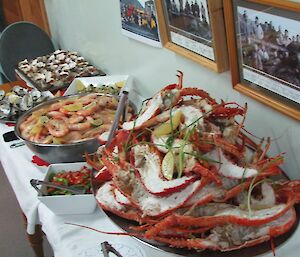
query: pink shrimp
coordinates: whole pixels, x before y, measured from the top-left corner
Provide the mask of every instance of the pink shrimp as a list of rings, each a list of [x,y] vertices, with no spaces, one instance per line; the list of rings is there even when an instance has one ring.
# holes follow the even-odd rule
[[[20,126],[20,130],[21,132],[27,128],[28,128],[28,126],[36,124],[36,123],[38,119],[38,118],[32,115],[31,116],[26,119],[26,120],[22,122]]]
[[[68,99],[66,100],[65,100],[57,102],[54,103],[49,106],[49,111],[56,111],[63,107],[63,106],[74,103],[74,99]]]
[[[114,120],[115,115],[115,111],[109,110],[104,110],[98,115],[100,117],[104,124],[105,123],[112,123]],[[93,118],[97,117],[97,116],[93,116]]]
[[[21,136],[25,139],[30,139],[32,135],[31,132],[35,125],[35,123],[30,123],[32,124],[27,124],[21,131]]]
[[[83,134],[83,138],[93,138],[105,132],[105,131],[109,131],[111,127],[111,124],[104,124],[102,125],[97,127],[90,130],[89,130]]]
[[[71,116],[68,120],[68,123],[71,124],[75,124],[80,122],[84,120],[84,116],[80,116],[75,115]]]
[[[118,100],[117,102],[116,98],[109,96],[100,96],[98,102],[101,107],[110,108],[114,108],[114,110],[117,106],[118,104]]]
[[[66,136],[65,135],[62,139],[63,142],[66,143],[72,143],[78,141],[82,139],[82,133],[78,131],[73,131],[69,132]]]
[[[89,121],[85,121],[85,122],[73,124],[68,124],[68,126],[69,130],[73,130],[78,131],[89,129],[91,127],[91,123]]]
[[[65,114],[59,111],[50,111],[47,115],[53,118],[62,118],[66,117]]]
[[[85,96],[83,96],[80,98],[80,102],[84,105],[91,103],[93,100],[97,98],[98,94],[99,93],[91,93],[93,94],[89,94]]]
[[[95,100],[94,102],[92,102],[84,107],[83,108],[82,110],[77,111],[77,114],[81,116],[90,116],[96,112],[96,111],[99,107],[99,106]]]
[[[69,131],[69,129],[67,123],[62,119],[52,119],[45,125],[48,129],[50,134],[54,136],[55,137],[62,137],[66,135]]]

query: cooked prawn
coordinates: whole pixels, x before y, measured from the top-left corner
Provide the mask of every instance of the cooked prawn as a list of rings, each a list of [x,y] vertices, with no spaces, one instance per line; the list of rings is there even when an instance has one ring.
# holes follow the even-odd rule
[[[114,97],[106,96],[100,96],[98,102],[101,107],[112,108],[116,108],[118,104],[118,102]]]
[[[82,133],[78,131],[72,131],[67,134],[67,135],[62,138],[61,137],[62,142],[66,143],[70,143],[81,140],[82,138]]]
[[[51,104],[49,107],[49,111],[56,111],[58,110],[62,107],[66,105],[74,103],[74,99],[66,99],[68,100],[64,100]]]
[[[78,131],[89,129],[91,127],[91,123],[87,121],[86,121],[82,123],[68,124],[68,126],[69,130],[73,130]]]
[[[94,138],[94,137],[99,135],[105,132],[110,130],[111,126],[111,124],[104,124],[102,125],[97,127],[90,130],[89,130],[83,134],[83,137],[86,138]]]
[[[93,100],[97,98],[97,96],[100,96],[96,93],[91,93],[93,94],[89,94],[80,98],[80,102],[84,105],[91,103]]]
[[[71,124],[75,124],[80,122],[84,120],[84,118],[85,117],[81,116],[74,115],[72,116],[68,119],[68,123]]]
[[[67,124],[64,120],[60,119],[51,119],[46,125],[49,131],[49,133],[55,137],[62,137],[66,135],[69,131],[68,125]]]
[[[94,102],[92,102],[84,107],[83,108],[82,110],[77,111],[77,115],[84,116],[90,116],[94,113],[96,112],[99,107],[99,106],[95,100]]]
[[[47,113],[47,116],[54,118],[61,118],[66,117],[65,114],[59,111],[49,111],[51,112]]]

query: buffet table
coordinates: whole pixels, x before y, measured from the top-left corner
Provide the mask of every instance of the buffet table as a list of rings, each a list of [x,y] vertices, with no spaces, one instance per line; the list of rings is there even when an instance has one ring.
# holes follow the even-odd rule
[[[141,257],[146,256],[153,256],[162,257],[171,255],[154,249],[143,244],[132,238],[125,236],[104,235],[90,230],[65,224],[66,222],[79,224],[106,231],[120,231],[107,217],[105,213],[97,208],[94,213],[86,215],[67,215],[57,216],[50,211],[46,206],[39,202],[36,191],[31,186],[29,182],[31,178],[43,179],[47,168],[38,166],[32,162],[33,153],[24,146],[13,149],[9,148],[13,142],[5,143],[1,135],[0,144],[0,156],[3,167],[10,183],[14,191],[21,208],[27,220],[27,233],[32,236],[35,232],[36,224],[41,224],[42,229],[54,251],[55,257],[95,256],[96,257],[101,256],[101,248],[100,244],[104,241],[107,241],[115,247],[118,251],[129,254],[123,256]],[[13,128],[0,123],[0,134],[13,130]]]
[[[37,234],[38,224],[40,224],[42,229],[54,251],[55,257],[82,257],[86,256],[93,257],[97,257],[102,256],[100,243],[107,241],[123,254],[124,257],[135,257],[154,256],[158,257],[175,256],[179,256],[155,249],[142,243],[128,236],[107,235],[83,228],[66,224],[71,223],[79,224],[105,231],[116,232],[121,231],[117,226],[113,224],[103,211],[98,208],[94,213],[87,215],[67,215],[57,216],[50,211],[46,206],[39,202],[36,191],[31,186],[29,182],[31,178],[43,179],[46,172],[46,167],[37,165],[32,162],[33,153],[25,145],[14,149],[10,148],[11,144],[16,142],[4,142],[2,135],[0,141],[0,156],[3,167],[10,183],[14,191],[21,208],[27,220],[27,233],[34,236],[37,244],[41,242]],[[295,257],[299,256],[298,250],[298,246],[300,235],[300,228],[298,227],[292,237],[286,242],[276,249],[276,256],[284,256]],[[13,130],[13,128],[4,124],[0,124],[0,134]],[[36,256],[43,256],[43,253],[37,251],[37,245],[35,245]],[[273,256],[271,252],[262,256],[269,257]]]

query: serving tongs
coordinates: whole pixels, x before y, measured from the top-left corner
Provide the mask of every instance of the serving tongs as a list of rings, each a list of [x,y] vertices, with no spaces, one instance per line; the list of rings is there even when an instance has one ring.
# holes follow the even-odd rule
[[[120,96],[118,104],[117,109],[113,123],[109,132],[109,135],[107,141],[105,145],[106,149],[110,145],[113,138],[114,134],[118,127],[121,117],[122,115],[122,120],[123,122],[126,118],[128,101],[128,91],[122,91]]]
[[[112,253],[116,256],[119,257],[124,257],[112,246],[106,241],[105,241],[101,243],[101,249],[103,253],[104,257],[109,257],[109,253],[111,252]]]
[[[30,182],[31,186],[34,187],[35,190],[43,196],[45,196],[45,194],[36,186],[41,185],[45,185],[45,186],[54,188],[63,190],[67,190],[67,191],[76,195],[79,194],[85,194],[86,190],[84,187],[74,186],[75,185],[71,186],[59,185],[54,183],[48,182],[43,181],[35,179],[31,179]]]

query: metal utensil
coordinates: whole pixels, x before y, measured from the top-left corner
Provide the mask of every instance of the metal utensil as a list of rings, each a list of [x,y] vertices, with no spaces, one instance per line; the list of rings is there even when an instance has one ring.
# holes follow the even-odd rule
[[[37,191],[43,195],[43,194],[39,188],[38,189],[37,185],[45,185],[45,186],[59,189],[66,190],[74,194],[83,194],[87,191],[86,190],[85,188],[80,188],[76,187],[76,188],[73,186],[69,186],[59,185],[49,182],[39,180],[35,179],[31,179],[30,182],[30,183]]]
[[[119,252],[106,241],[105,241],[101,243],[101,249],[103,253],[104,257],[109,257],[109,253],[111,252],[112,253],[118,257],[123,257]]]
[[[109,133],[108,139],[105,145],[105,147],[107,147],[109,146],[111,142],[115,132],[118,126],[121,116],[122,115],[124,115],[124,111],[123,113],[128,97],[128,92],[126,91],[122,91],[117,108],[117,109],[114,120]]]
[[[17,148],[26,144],[24,143],[26,142],[22,141],[20,142],[11,144],[10,147],[10,148],[15,149],[13,148]]]

